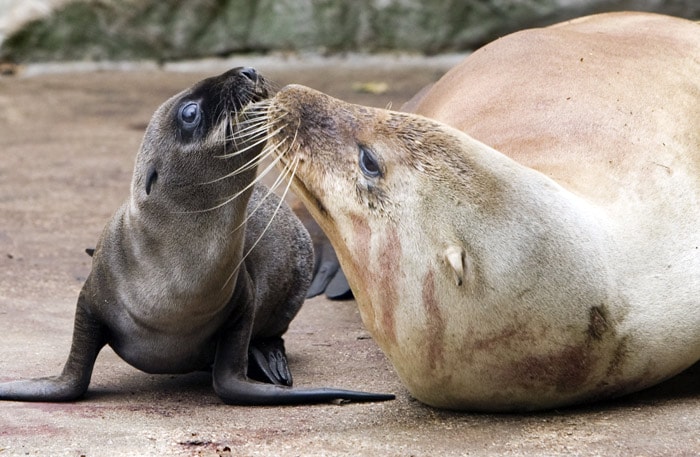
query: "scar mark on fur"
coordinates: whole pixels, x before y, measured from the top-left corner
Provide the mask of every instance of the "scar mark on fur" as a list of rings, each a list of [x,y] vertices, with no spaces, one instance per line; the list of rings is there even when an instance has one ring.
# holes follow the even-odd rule
[[[429,340],[427,344],[429,363],[431,369],[435,369],[439,365],[443,365],[444,361],[444,350],[445,322],[442,316],[435,293],[434,272],[430,269],[423,279],[422,296],[423,306],[426,312],[428,332],[427,332]]]
[[[590,308],[589,318],[588,335],[595,340],[601,340],[606,332],[610,329],[607,321],[605,308],[603,306],[599,307],[595,306]]]
[[[352,214],[350,217],[352,222],[354,239],[353,241],[353,249],[350,250],[357,253],[356,262],[366,262],[370,260],[370,252],[371,230],[366,219],[358,215]],[[358,272],[361,273],[367,271],[366,267],[362,265],[358,265]]]
[[[588,348],[584,346],[568,346],[557,352],[547,354],[526,356],[513,364],[511,372],[512,380],[524,387],[531,388],[537,386],[555,386],[557,391],[564,392],[574,391],[587,381],[590,368],[594,365],[595,361]]]
[[[396,344],[395,315],[396,309],[398,305],[398,287],[402,252],[402,248],[400,239],[395,228],[391,226],[387,228],[385,241],[379,253],[379,289],[383,306],[381,313],[381,324],[386,341],[393,344]]]
[[[375,260],[370,257],[370,250],[372,233],[366,218],[358,214],[350,214],[349,216],[352,227],[352,235],[350,240],[346,240],[348,254],[347,258],[351,261],[346,270],[346,274],[352,274],[363,287],[359,292],[366,296],[357,295],[358,305],[363,315],[363,319],[371,333],[376,335],[380,330],[374,301],[369,298],[372,294],[368,292],[376,289],[376,275],[372,275],[372,268],[371,263]]]

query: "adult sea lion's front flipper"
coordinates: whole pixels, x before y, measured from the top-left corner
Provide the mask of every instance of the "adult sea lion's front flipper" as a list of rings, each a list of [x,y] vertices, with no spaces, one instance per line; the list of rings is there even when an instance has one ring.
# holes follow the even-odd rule
[[[353,298],[353,294],[342,270],[336,252],[327,236],[302,203],[297,200],[292,203],[293,210],[311,236],[314,250],[314,261],[313,278],[306,294],[306,298],[311,298],[325,293],[330,300],[348,300]]]
[[[325,292],[327,297],[332,300],[351,300],[354,296],[343,270],[339,267],[326,287]]]
[[[74,330],[70,354],[61,374],[56,376],[0,383],[0,400],[56,402],[64,402],[76,400],[85,394],[89,384],[94,364],[99,352],[106,343],[103,329],[100,323],[87,313],[87,306],[83,293],[81,293],[78,302],[75,318]]]
[[[334,279],[339,272],[342,272],[335,251],[326,238],[325,243],[320,244],[314,243],[315,254],[316,258],[315,261],[316,265],[312,282],[307,292],[307,298],[311,298],[326,292],[329,285]],[[349,291],[349,286],[346,287]]]

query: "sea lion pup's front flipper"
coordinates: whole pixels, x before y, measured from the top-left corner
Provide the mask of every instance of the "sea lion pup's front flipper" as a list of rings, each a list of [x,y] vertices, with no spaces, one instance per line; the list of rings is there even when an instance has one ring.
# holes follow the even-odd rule
[[[231,320],[231,324],[220,332],[213,369],[213,385],[217,394],[225,403],[235,405],[275,405],[324,403],[336,400],[363,402],[371,402],[392,400],[396,397],[392,394],[373,393],[331,388],[316,388],[300,389],[287,386],[257,382],[247,377],[248,353],[252,330],[254,313],[252,309],[254,302],[249,292],[252,288],[249,275],[242,271],[239,275],[237,287],[233,299],[241,305],[237,311],[237,317]]]
[[[0,383],[0,400],[21,401],[64,402],[73,401],[83,396],[87,390],[96,358],[101,349],[106,344],[103,326],[89,314],[83,292],[79,298],[76,312],[72,344],[69,356],[60,375],[56,376]]]

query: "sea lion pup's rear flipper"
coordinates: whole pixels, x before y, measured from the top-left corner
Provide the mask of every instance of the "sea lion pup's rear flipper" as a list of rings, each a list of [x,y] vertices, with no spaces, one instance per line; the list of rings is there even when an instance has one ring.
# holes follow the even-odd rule
[[[256,380],[273,384],[291,386],[293,382],[291,373],[289,369],[282,337],[276,337],[252,341],[248,350],[249,360],[248,376]]]
[[[261,383],[251,379],[245,375],[245,370],[240,368],[247,366],[247,361],[243,364],[236,363],[229,360],[224,364],[220,359],[220,354],[239,352],[240,336],[237,332],[229,332],[226,337],[220,338],[213,374],[214,388],[217,394],[225,403],[233,405],[274,405],[323,403],[339,400],[362,402],[371,402],[392,400],[396,397],[391,394],[381,394],[330,388],[319,388],[301,389],[293,388],[289,385]],[[266,362],[258,367],[264,372],[263,366],[270,369]],[[286,356],[284,363],[286,368]],[[260,353],[261,358],[265,356]],[[291,383],[291,374],[289,381]]]
[[[81,293],[76,312],[72,344],[69,356],[61,374],[57,376],[0,383],[0,400],[24,401],[59,402],[73,401],[84,395],[87,390],[96,358],[101,349],[106,344],[102,325],[87,312],[87,307],[82,291]]]
[[[247,376],[248,360],[254,316],[254,301],[250,297],[251,284],[250,277],[241,271],[233,300],[241,305],[236,311],[237,315],[226,328],[221,330],[218,341],[213,368],[213,386],[217,394],[225,403],[235,405],[282,405],[323,403],[339,400],[362,402],[386,401],[396,398],[391,394],[381,394],[330,388],[320,388],[298,389],[287,386],[256,382]]]

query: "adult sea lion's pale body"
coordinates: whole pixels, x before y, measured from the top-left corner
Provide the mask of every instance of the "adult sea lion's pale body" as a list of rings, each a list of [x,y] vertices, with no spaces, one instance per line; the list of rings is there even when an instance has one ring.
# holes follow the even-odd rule
[[[546,28],[523,31],[498,40],[475,52],[412,104],[421,116],[351,105],[297,85],[282,89],[271,102],[260,103],[272,134],[268,146],[296,168],[294,186],[333,243],[360,308],[362,319],[412,394],[425,403],[443,408],[500,411],[550,408],[624,394],[653,385],[694,364],[700,357],[700,24],[657,15],[627,13],[592,16]]]
[[[45,401],[68,401],[77,399],[86,392],[95,360],[102,347],[108,343],[123,359],[135,367],[150,373],[181,373],[211,369],[215,391],[226,403],[255,405],[322,402],[337,399],[359,400],[386,400],[393,396],[333,389],[294,389],[281,337],[301,306],[310,282],[313,263],[311,239],[299,220],[265,187],[255,184],[257,146],[234,140],[240,127],[236,122],[238,112],[250,102],[269,96],[266,82],[251,68],[239,68],[199,83],[166,101],[154,114],[137,155],[130,198],[116,212],[104,230],[93,256],[92,270],[78,298],[72,347],[62,375],[48,378],[0,383],[0,400]],[[249,379],[249,351],[259,377],[266,384]]]

